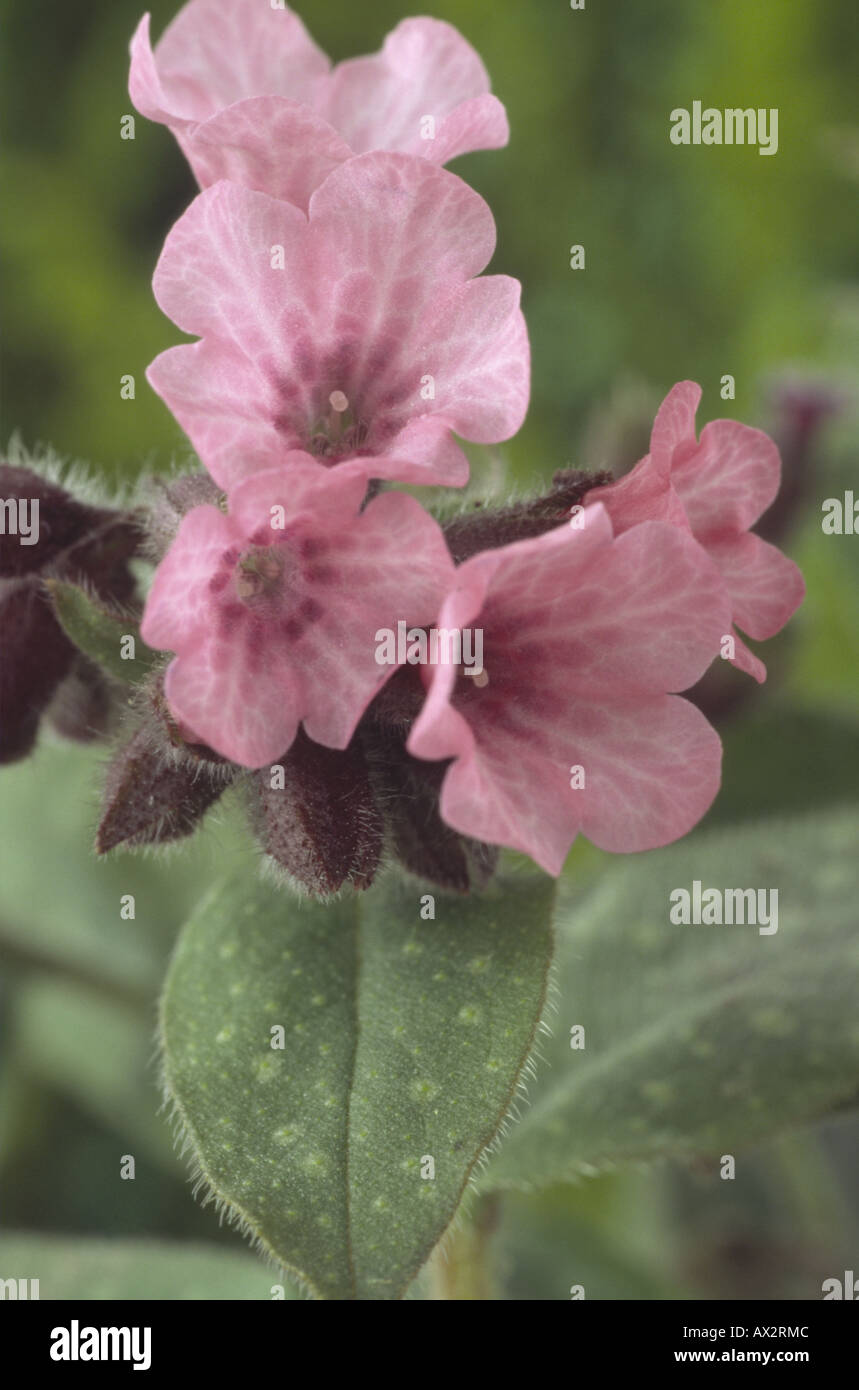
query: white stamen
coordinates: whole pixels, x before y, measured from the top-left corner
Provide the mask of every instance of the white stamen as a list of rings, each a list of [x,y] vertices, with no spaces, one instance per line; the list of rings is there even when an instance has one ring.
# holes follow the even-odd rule
[[[347,397],[341,390],[334,390],[329,397],[329,402],[334,411],[338,413],[343,413],[349,408],[349,402]]]

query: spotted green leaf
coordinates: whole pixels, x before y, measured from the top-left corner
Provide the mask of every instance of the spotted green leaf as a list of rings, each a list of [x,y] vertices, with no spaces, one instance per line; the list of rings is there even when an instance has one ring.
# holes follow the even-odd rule
[[[298,904],[275,887],[242,878],[216,888],[184,928],[166,983],[161,1020],[167,1084],[203,1178],[271,1255],[302,1278],[318,1297],[390,1300],[401,1296],[452,1220],[476,1164],[503,1124],[531,1052],[544,1003],[549,961],[552,885],[546,879],[502,882],[480,898],[434,896],[435,919],[421,888],[391,876],[373,890],[325,905]]]

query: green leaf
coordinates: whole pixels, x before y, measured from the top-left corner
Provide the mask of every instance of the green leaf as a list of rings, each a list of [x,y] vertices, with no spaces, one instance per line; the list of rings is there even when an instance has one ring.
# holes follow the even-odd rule
[[[116,1170],[118,1175],[120,1152],[130,1152],[140,1164],[151,1159],[174,1174],[178,1165],[169,1131],[158,1116],[160,1098],[157,1072],[152,1065],[152,1030],[149,1010],[135,1011],[124,1005],[108,1001],[87,988],[50,977],[40,977],[22,984],[14,997],[15,1045],[21,1066],[71,1095],[84,1109],[116,1132],[124,1148],[117,1151]]]
[[[298,1297],[293,1287],[281,1283],[277,1274],[249,1255],[199,1243],[183,1245],[151,1240],[101,1240],[78,1237],[54,1237],[15,1232],[0,1233],[0,1265],[4,1278],[39,1279],[39,1300],[142,1300],[146,1301],[219,1300],[241,1301],[273,1299],[272,1288],[281,1285],[285,1300]]]
[[[71,641],[103,670],[123,684],[135,683],[145,676],[158,655],[143,642],[139,634],[136,619],[111,610],[79,586],[57,579],[45,580],[58,621]],[[129,638],[133,641],[133,656],[122,657]]]
[[[157,994],[174,937],[200,894],[200,882],[210,882],[228,860],[251,868],[256,854],[242,825],[238,807],[225,806],[180,855],[134,856],[94,858],[92,846],[98,819],[98,785],[102,775],[101,756],[94,748],[64,743],[53,745],[44,738],[31,758],[0,770],[0,959],[31,968],[53,968],[147,1004]],[[129,894],[134,900],[134,920],[122,906]]]
[[[498,1133],[513,1100],[532,1047],[544,1002],[551,945],[549,921],[554,885],[545,879],[501,882],[479,899],[435,895],[435,920],[421,919],[422,889],[391,876],[367,894],[345,897],[330,905],[300,905],[269,884],[234,880],[214,890],[184,929],[168,976],[161,1014],[166,1080],[201,1171],[212,1189],[278,1261],[301,1276],[319,1297],[382,1299],[400,1297],[453,1218],[475,1164]],[[284,1029],[284,1049],[271,1046],[278,1025]],[[421,1176],[426,1158],[433,1160],[435,1178]]]
[[[586,900],[559,911],[560,1006],[547,1070],[541,1073],[530,1108],[483,1173],[480,1186],[534,1188],[626,1162],[704,1155],[711,1161],[791,1125],[823,1115],[859,1099],[859,1031],[855,1004],[859,993],[859,944],[856,933],[858,810],[844,809],[797,821],[771,821],[688,840],[681,845],[624,861]],[[778,931],[762,936],[757,925],[673,925],[669,919],[669,893],[682,887],[690,892],[695,879],[706,888],[778,889]],[[584,1026],[585,1050],[572,1049],[570,1029]]]

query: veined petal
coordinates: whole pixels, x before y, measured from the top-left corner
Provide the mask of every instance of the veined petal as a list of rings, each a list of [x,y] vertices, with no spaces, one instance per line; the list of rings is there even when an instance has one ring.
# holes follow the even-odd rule
[[[329,120],[341,131],[356,153],[382,148],[422,155],[433,140],[423,135],[425,118],[431,117],[436,127],[462,103],[489,92],[489,77],[477,53],[453,26],[435,18],[413,18],[404,20],[386,37],[382,50],[378,54],[345,61],[333,70],[322,109]]]
[[[775,498],[780,484],[781,466],[778,450],[774,442],[762,431],[735,421],[716,420],[704,427],[698,447],[692,455],[672,469],[672,480],[681,500],[694,533],[705,541],[748,530]]]

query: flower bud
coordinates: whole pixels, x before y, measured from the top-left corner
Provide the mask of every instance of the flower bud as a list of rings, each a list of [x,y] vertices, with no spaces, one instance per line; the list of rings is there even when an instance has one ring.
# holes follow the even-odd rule
[[[220,796],[232,775],[229,769],[186,759],[166,749],[155,721],[147,717],[128,742],[117,751],[108,769],[103,798],[103,810],[96,837],[96,852],[102,854],[120,845],[127,848],[172,842],[192,834],[208,809]]]
[[[0,665],[0,763],[10,763],[25,757],[33,747],[37,736],[40,717],[73,663],[76,651],[55,620],[38,579],[31,579],[0,584],[0,630],[3,636],[3,659]]]
[[[263,849],[306,893],[321,898],[337,892],[347,881],[360,890],[371,886],[382,850],[382,819],[374,797],[363,752],[356,739],[344,751],[328,749],[311,741],[302,729],[280,763],[253,773],[251,780],[251,818]]]

